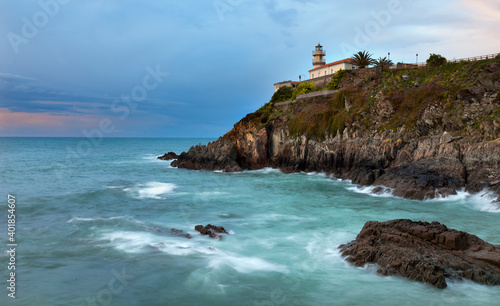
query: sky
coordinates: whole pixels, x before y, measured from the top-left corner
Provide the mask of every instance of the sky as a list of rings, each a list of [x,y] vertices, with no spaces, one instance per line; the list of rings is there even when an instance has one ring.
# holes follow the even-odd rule
[[[385,0],[381,1],[365,0],[342,1],[320,0],[185,0],[181,1],[159,0],[132,1],[128,0],[26,0],[20,1],[0,0],[0,136],[111,137],[219,137],[231,129],[233,124],[269,101],[273,93],[273,84],[286,80],[305,79],[312,66],[312,51],[319,42],[325,47],[327,63],[350,57],[357,51],[367,50],[377,58],[387,56],[395,62],[406,62],[425,61],[431,53],[438,53],[451,60],[500,52],[500,0],[447,0],[435,1]]]

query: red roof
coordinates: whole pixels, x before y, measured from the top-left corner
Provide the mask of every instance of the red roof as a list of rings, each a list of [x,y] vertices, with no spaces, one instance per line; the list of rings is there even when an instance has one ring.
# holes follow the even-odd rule
[[[343,63],[352,63],[353,60],[349,58],[345,59],[330,63],[313,69],[309,70],[309,72],[326,67],[335,65]]]

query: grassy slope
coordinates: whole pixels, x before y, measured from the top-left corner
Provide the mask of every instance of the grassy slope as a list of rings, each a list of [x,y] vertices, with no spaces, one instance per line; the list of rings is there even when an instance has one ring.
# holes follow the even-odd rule
[[[306,134],[310,138],[320,140],[333,137],[347,127],[351,131],[366,131],[403,130],[410,136],[424,136],[421,130],[417,131],[415,127],[425,110],[432,106],[442,109],[450,120],[457,122],[456,126],[451,125],[453,129],[454,135],[473,135],[480,130],[480,122],[476,122],[472,125],[460,123],[463,119],[463,105],[456,102],[459,91],[470,88],[478,83],[483,79],[490,79],[494,82],[500,80],[500,71],[489,73],[483,70],[486,66],[495,63],[500,63],[500,59],[494,59],[472,62],[448,63],[439,67],[410,68],[394,69],[386,71],[381,75],[370,75],[360,76],[358,71],[346,73],[340,84],[340,90],[335,97],[328,99],[319,98],[303,103],[297,103],[284,109],[274,108],[270,102],[247,118],[259,125],[264,125],[277,117],[287,123],[290,135],[301,135]],[[389,101],[394,111],[392,115],[386,118],[377,115],[376,95],[382,92],[384,99]],[[500,108],[496,107],[493,111],[485,115],[484,120],[500,121]],[[500,97],[500,91],[495,99],[498,104]],[[402,75],[408,75],[409,79],[405,81]],[[414,86],[415,81],[419,83],[418,87]],[[448,123],[447,129],[451,128]]]

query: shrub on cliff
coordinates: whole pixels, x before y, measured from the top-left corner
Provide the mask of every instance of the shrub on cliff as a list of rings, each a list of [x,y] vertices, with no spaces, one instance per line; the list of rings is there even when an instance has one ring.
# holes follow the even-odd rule
[[[273,95],[270,101],[271,103],[287,101],[292,99],[293,91],[294,91],[292,87],[288,86],[282,86],[284,87],[280,87]]]
[[[429,60],[428,58],[427,61],[426,60],[428,66],[433,67],[437,67],[442,65],[446,63],[447,62],[446,58],[442,56],[439,54],[430,54]]]
[[[311,92],[316,91],[316,86],[312,83],[307,82],[303,82],[294,90],[292,96],[292,100],[295,100],[298,95],[306,94]]]
[[[347,70],[342,69],[334,73],[331,80],[323,89],[324,90],[335,90],[339,88],[339,84],[342,79],[347,71]]]

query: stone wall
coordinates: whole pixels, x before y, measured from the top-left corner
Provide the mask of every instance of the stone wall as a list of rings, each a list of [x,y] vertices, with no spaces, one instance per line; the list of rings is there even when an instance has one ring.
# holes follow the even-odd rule
[[[322,90],[324,91],[320,91],[312,92],[307,94],[299,95],[297,96],[296,101],[298,101],[308,99],[318,97],[332,97],[339,91],[337,90]]]
[[[282,102],[279,102],[275,103],[275,106],[284,106],[289,104],[293,102],[297,102],[303,100],[305,100],[317,97],[321,97],[330,98],[334,96],[338,91],[339,90],[322,90],[324,91],[320,91],[312,92],[307,94],[299,95],[297,96],[296,100],[290,100]]]
[[[321,88],[327,85],[330,81],[332,77],[332,75],[325,75],[327,76],[323,76],[305,81],[303,82],[309,82],[314,84],[317,88]]]

